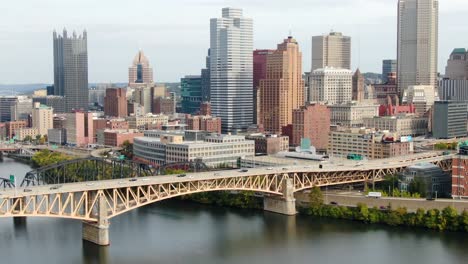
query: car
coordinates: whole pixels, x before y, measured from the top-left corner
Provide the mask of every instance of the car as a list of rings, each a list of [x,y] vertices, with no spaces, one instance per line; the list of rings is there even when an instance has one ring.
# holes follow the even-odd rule
[[[330,202],[331,205],[338,205],[338,203],[334,201]]]
[[[306,166],[303,168],[307,169],[312,168],[310,166]]]
[[[145,179],[142,179],[142,181],[149,181],[151,179],[147,178],[143,178]]]
[[[29,189],[24,189],[24,192],[31,192],[33,190]]]
[[[194,177],[193,176],[189,176],[189,179],[193,179]]]
[[[117,182],[120,184],[124,184],[126,182],[122,181]]]
[[[219,173],[214,173],[214,176],[219,176]]]
[[[425,199],[428,201],[433,201],[436,199],[433,197],[429,197]]]
[[[185,174],[181,174],[177,175],[177,177],[185,177],[187,175]]]
[[[240,170],[238,171],[240,172],[248,172],[248,169],[242,169]]]
[[[268,167],[267,170],[273,170],[273,168],[272,167]]]
[[[93,186],[95,184],[93,183],[87,183],[86,186]]]
[[[131,182],[137,181],[137,179],[136,178],[132,178],[128,180]]]
[[[49,188],[51,190],[55,190],[61,188],[59,187],[63,187],[60,185],[56,185]]]
[[[386,210],[389,208],[386,206],[380,206],[379,209],[382,210]]]
[[[283,171],[289,170],[286,168],[282,168]]]

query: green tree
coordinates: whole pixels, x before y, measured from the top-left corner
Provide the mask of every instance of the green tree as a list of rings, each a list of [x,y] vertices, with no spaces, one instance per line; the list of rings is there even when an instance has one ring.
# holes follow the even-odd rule
[[[460,229],[465,231],[468,232],[468,211],[466,210],[464,210],[461,215],[460,218],[459,222],[461,226],[460,225]]]
[[[446,227],[443,229],[447,229],[452,231],[456,231],[458,230],[460,225],[458,211],[457,213],[456,209],[451,206],[447,206],[449,207],[444,208],[441,215],[445,221],[445,223]]]
[[[356,214],[355,219],[360,220],[358,221],[368,222],[369,218],[369,210],[366,204],[360,203],[358,203],[357,206],[357,210]]]
[[[25,136],[25,138],[23,140],[23,142],[30,142],[34,139],[29,135]]]
[[[420,177],[415,177],[413,181],[410,183],[409,188],[409,192],[412,193],[417,193],[423,196],[424,198],[426,195],[427,185],[425,181]]]
[[[309,199],[310,207],[313,208],[321,208],[323,204],[324,201],[323,194],[319,187],[316,186],[312,188],[310,193],[309,195]]]
[[[133,144],[131,143],[127,140],[126,140],[122,143],[121,148],[122,146],[122,150],[120,151],[126,158],[131,159],[133,158]]]
[[[431,209],[426,212],[424,223],[424,226],[431,229],[435,229],[439,226],[437,226],[438,222],[439,210],[435,209]]]

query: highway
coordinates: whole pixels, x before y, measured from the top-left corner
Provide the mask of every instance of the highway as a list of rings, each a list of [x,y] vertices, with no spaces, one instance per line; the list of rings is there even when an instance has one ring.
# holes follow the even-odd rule
[[[318,164],[308,166],[298,165],[292,166],[270,167],[249,168],[247,172],[241,172],[237,170],[231,170],[211,172],[187,173],[185,177],[177,177],[177,175],[156,176],[133,178],[137,180],[131,182],[129,178],[86,182],[69,183],[54,185],[34,186],[12,189],[6,189],[0,192],[0,198],[4,198],[21,197],[25,196],[74,192],[96,190],[101,190],[114,188],[144,186],[150,185],[207,180],[253,176],[270,174],[316,172],[368,171],[369,170],[376,170],[384,168],[401,167],[405,167],[423,161],[429,162],[452,157],[450,156],[442,156],[440,152],[432,152],[430,153],[418,154],[387,159],[363,161],[359,162],[353,161],[346,161],[342,163],[336,164],[329,162],[322,162],[323,169],[320,169]],[[54,186],[60,186],[56,189],[50,189]]]

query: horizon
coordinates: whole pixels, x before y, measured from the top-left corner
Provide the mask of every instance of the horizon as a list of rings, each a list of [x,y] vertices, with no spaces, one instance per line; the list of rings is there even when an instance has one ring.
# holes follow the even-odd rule
[[[44,83],[49,84],[53,82],[52,34],[55,28],[59,34],[64,27],[70,32],[76,31],[78,35],[86,29],[88,36],[88,63],[90,83],[116,83],[127,82],[128,68],[139,49],[143,50],[147,56],[154,71],[154,82],[177,82],[186,75],[198,74],[205,65],[205,58],[209,45],[209,18],[221,17],[221,8],[228,6],[242,8],[245,17],[253,18],[254,26],[254,49],[272,49],[292,32],[303,54],[303,70],[309,72],[311,61],[311,37],[332,31],[340,32],[352,38],[352,71],[359,67],[362,72],[380,73],[382,60],[396,58],[397,0],[335,0],[331,1],[313,0],[294,0],[289,2],[287,7],[278,0],[273,0],[266,6],[259,0],[238,0],[226,1],[204,0],[195,1],[179,0],[174,2],[139,0],[130,4],[124,1],[112,1],[106,0],[95,3],[91,0],[75,1],[71,3],[64,3],[53,0],[44,0],[39,4],[32,0],[27,3],[6,3],[6,9],[10,11],[4,15],[4,22],[0,32],[3,38],[0,44],[0,50],[6,51],[0,63],[0,84],[9,85]],[[441,1],[440,2],[439,19],[439,39],[438,72],[444,73],[447,59],[454,48],[468,48],[468,29],[459,23],[468,10],[465,0]],[[31,19],[36,13],[31,10],[41,11],[41,19],[37,21]],[[108,13],[110,3],[114,12]],[[359,14],[368,10],[365,17]]]

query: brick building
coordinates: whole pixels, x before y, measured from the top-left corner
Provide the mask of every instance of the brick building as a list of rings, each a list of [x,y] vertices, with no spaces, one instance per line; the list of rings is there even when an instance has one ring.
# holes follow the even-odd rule
[[[253,135],[245,136],[246,140],[255,140],[255,154],[263,154],[272,155],[281,152],[288,151],[289,147],[289,137],[287,136],[268,135],[260,134],[251,134]]]
[[[300,108],[293,111],[292,134],[292,138],[291,145],[295,146],[299,146],[302,138],[306,138],[310,139],[311,143],[319,150],[326,150],[328,143],[328,137],[330,130],[330,111],[326,105],[320,104],[311,104]]]
[[[143,137],[144,135],[143,133],[132,130],[106,130],[103,132],[104,136],[104,145],[107,146],[117,146],[115,147],[121,146],[124,142],[128,140],[132,144],[135,137]]]
[[[217,133],[220,134],[221,132],[221,119],[216,117],[197,115],[199,116],[188,116],[186,120],[188,130],[200,130]]]

